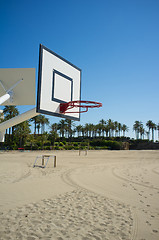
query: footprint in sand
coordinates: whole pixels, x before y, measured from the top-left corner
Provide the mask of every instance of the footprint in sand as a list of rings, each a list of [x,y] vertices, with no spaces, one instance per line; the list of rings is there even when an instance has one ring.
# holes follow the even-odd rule
[[[146,221],[146,224],[150,226],[151,226],[151,222],[150,224],[149,221]]]

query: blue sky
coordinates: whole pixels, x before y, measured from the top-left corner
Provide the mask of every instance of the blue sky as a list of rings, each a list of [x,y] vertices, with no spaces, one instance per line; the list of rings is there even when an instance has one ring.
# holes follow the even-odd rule
[[[130,129],[127,135],[133,137],[134,135],[132,128],[134,121],[139,120],[145,124],[149,119],[159,124],[159,113],[158,109],[159,97],[158,93],[159,89],[159,1],[157,0],[88,0],[61,0],[57,1],[53,0],[38,1],[10,0],[6,1],[0,0],[0,27],[1,31],[0,46],[0,68],[25,68],[36,67],[36,80],[38,76],[39,43],[42,44],[82,69],[82,100],[91,100],[98,101],[103,103],[103,107],[99,109],[92,109],[87,113],[82,114],[80,124],[91,123],[97,124],[102,119],[111,119],[127,125]],[[51,123],[58,122],[60,119],[53,117],[48,117]],[[23,112],[31,108],[30,106],[23,106],[18,109]]]

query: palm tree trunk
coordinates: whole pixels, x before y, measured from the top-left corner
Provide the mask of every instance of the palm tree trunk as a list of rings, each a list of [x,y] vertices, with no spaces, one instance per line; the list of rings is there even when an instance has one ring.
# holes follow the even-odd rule
[[[152,128],[152,140],[154,143],[154,128]]]
[[[150,127],[149,130],[148,140],[150,140]]]
[[[35,119],[34,126],[34,135],[36,135],[36,121]]]

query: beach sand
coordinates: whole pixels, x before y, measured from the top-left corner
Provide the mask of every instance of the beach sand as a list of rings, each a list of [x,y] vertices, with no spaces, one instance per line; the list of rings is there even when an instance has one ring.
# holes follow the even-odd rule
[[[83,151],[79,157],[79,151],[27,152],[13,152],[0,152],[0,239],[5,240],[14,239],[25,240],[44,239],[62,240],[66,239],[77,240],[159,240],[159,151],[88,151],[87,157]],[[37,155],[52,154],[57,155],[57,167],[53,168],[53,161],[50,159],[45,169],[38,167],[33,168],[33,164]],[[42,165],[39,159],[38,166]]]

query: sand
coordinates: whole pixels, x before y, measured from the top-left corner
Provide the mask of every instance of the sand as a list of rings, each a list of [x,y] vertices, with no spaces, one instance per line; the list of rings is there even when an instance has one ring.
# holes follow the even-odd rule
[[[82,151],[80,157],[78,151],[30,152],[29,152],[0,152],[0,239],[4,240],[9,239],[22,239],[26,240],[43,239],[64,240],[62,239],[81,240],[159,240],[159,151],[88,151],[87,157]],[[53,169],[53,160],[49,161],[45,169],[38,167],[33,168],[33,164],[37,155],[43,154],[53,154],[57,156],[57,167]],[[38,166],[42,165],[39,159]]]

